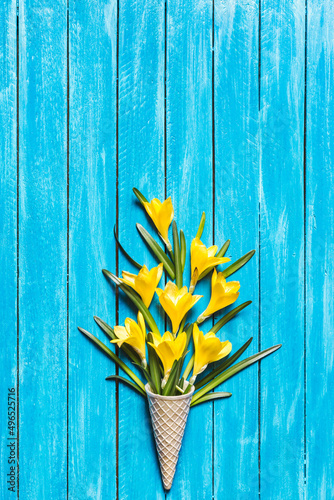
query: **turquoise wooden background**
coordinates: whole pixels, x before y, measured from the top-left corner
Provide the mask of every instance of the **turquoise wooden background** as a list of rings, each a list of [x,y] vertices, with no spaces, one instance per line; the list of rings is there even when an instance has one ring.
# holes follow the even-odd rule
[[[173,197],[177,221],[189,238],[194,236],[203,208],[208,220],[203,239],[207,244],[232,238],[229,254],[236,258],[255,247],[257,256],[237,274],[242,283],[242,300],[253,299],[253,304],[224,329],[236,348],[253,335],[252,352],[283,341],[282,350],[225,384],[233,398],[195,407],[191,412],[173,487],[167,498],[173,500],[242,499],[330,499],[334,497],[333,461],[333,297],[334,205],[333,140],[334,8],[331,0],[17,0],[0,1],[1,38],[0,107],[1,222],[0,367],[1,476],[0,497],[26,500],[55,499],[164,499],[145,402],[124,387],[104,382],[115,366],[76,331],[79,324],[106,340],[93,321],[93,313],[113,324],[124,319],[128,307],[101,275],[102,266],[117,271],[129,266],[116,250],[112,232],[116,222],[121,240],[130,252],[154,264],[136,232],[135,221],[148,225],[130,190],[135,185],[149,197]],[[7,388],[15,387],[19,398],[17,405],[19,485],[16,495],[7,491]]]

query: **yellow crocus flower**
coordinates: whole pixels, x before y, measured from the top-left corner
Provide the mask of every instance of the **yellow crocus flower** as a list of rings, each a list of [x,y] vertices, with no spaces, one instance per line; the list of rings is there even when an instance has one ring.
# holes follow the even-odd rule
[[[168,230],[174,216],[174,211],[172,203],[170,196],[169,198],[162,202],[155,197],[151,202],[144,202],[143,204],[146,211],[152,220],[156,227],[160,235],[171,250],[171,247],[168,236]]]
[[[191,247],[191,275],[193,276],[195,270],[197,267],[199,279],[201,274],[209,268],[224,263],[231,261],[226,257],[215,257],[215,256],[219,248],[215,245],[207,248],[201,241],[198,237],[195,237],[192,242]]]
[[[138,325],[134,320],[130,318],[125,318],[125,326],[120,326],[116,325],[114,328],[114,332],[118,339],[112,340],[111,339],[111,343],[117,343],[118,347],[121,347],[123,343],[129,344],[135,351],[139,356],[142,362],[142,364],[145,368],[147,366],[146,359],[146,349],[145,345],[146,337],[146,332],[144,319],[141,313],[138,311]]]
[[[147,308],[150,306],[155,290],[161,278],[163,271],[163,265],[162,263],[155,267],[149,271],[145,264],[143,267],[142,267],[137,275],[127,272],[123,271],[122,274],[123,277],[121,281],[135,290],[139,294]]]
[[[157,288],[156,291],[161,305],[171,320],[173,333],[176,333],[182,320],[185,315],[196,303],[202,296],[194,296],[188,292],[186,285],[180,289],[173,282],[169,281],[166,285],[164,290]]]
[[[184,352],[187,340],[187,336],[185,332],[180,333],[176,338],[167,330],[161,338],[159,334],[152,333],[153,343],[148,342],[148,344],[152,346],[161,360],[164,368],[164,372],[165,376],[169,373],[173,365],[174,361],[180,359],[180,358]]]
[[[204,335],[202,331],[200,331],[196,322],[193,327],[193,338],[195,351],[194,360],[194,365],[192,378],[194,382],[194,379],[197,375],[204,371],[208,364],[219,360],[226,356],[231,352],[232,346],[231,342],[227,341],[221,342],[212,331]]]
[[[198,323],[200,323],[208,317],[217,311],[226,307],[236,301],[239,295],[240,283],[237,281],[226,282],[226,280],[223,273],[217,273],[216,268],[212,275],[211,299],[205,311],[201,314],[197,320]]]

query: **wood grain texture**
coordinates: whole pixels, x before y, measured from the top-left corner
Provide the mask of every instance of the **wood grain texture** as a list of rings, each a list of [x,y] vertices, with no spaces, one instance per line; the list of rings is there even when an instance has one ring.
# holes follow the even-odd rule
[[[20,152],[20,267],[19,297],[20,315],[19,321],[20,339],[20,465],[20,497],[28,499],[66,498],[66,443],[67,429],[66,414],[67,382],[66,349],[67,297],[66,288],[67,258],[66,117],[66,1],[38,1],[20,0],[19,5],[19,17],[20,122],[19,126]]]
[[[334,328],[333,293],[333,278],[334,222],[333,209],[334,205],[333,140],[333,120],[334,116],[333,93],[334,42],[332,31],[334,16],[333,3],[326,1],[320,2],[308,1],[307,46],[307,96],[306,205],[307,209],[306,216],[306,268],[307,272],[306,291],[306,364],[307,374],[306,397],[306,435],[307,467],[306,472],[308,497],[323,500],[334,497],[333,464],[333,420],[330,416],[333,412],[333,399],[329,390],[333,385],[333,357],[331,345]]]
[[[334,330],[332,260],[334,247],[333,218],[333,35],[334,9],[330,0],[202,0],[192,3],[187,0],[54,0],[0,1],[2,40],[0,83],[1,290],[0,417],[0,498],[15,498],[7,489],[7,389],[16,385],[18,355],[20,399],[19,432],[20,498],[25,500],[64,499],[164,500],[279,499],[328,499],[333,497],[333,403],[330,394],[333,377],[332,335]],[[157,264],[134,228],[138,221],[155,236],[155,230],[131,191],[135,185],[147,198],[172,196],[178,228],[184,230],[187,240],[186,285],[190,274],[189,248],[204,209],[208,217],[202,239],[206,245],[232,239],[228,255],[235,259],[254,247],[258,252],[251,262],[234,277],[242,282],[239,303],[249,299],[254,302],[218,334],[232,341],[235,350],[251,336],[255,337],[247,355],[282,341],[283,347],[278,353],[227,382],[221,389],[233,392],[232,398],[194,407],[190,413],[173,487],[167,496],[163,490],[146,401],[126,387],[104,379],[115,371],[114,364],[77,331],[77,325],[86,328],[110,345],[92,318],[96,313],[113,326],[136,312],[102,275],[101,268],[135,271],[120,252],[117,256],[112,226],[117,222],[121,242],[132,256],[151,267]],[[166,326],[156,297],[151,309],[162,331]],[[208,278],[199,284],[196,293],[209,293],[210,283]],[[192,315],[193,319],[205,307],[201,300]],[[208,321],[201,326],[205,333],[211,325]],[[20,87],[17,95],[17,61]]]
[[[95,499],[116,498],[116,411],[115,384],[105,381],[105,377],[115,373],[114,363],[106,357],[91,342],[78,332],[77,327],[81,326],[94,334],[109,346],[109,340],[94,322],[93,315],[101,317],[109,324],[114,325],[116,317],[116,302],[114,293],[101,273],[102,268],[115,269],[115,243],[112,232],[116,217],[116,49],[117,3],[113,0],[86,2],[71,1],[69,5],[70,77],[69,118],[70,161],[69,176],[69,219],[70,223],[69,276],[69,461],[68,482],[69,498],[76,499],[80,498]]]
[[[202,241],[208,246],[212,244],[213,234],[212,130],[212,1],[202,0],[194,4],[182,1],[168,2],[166,31],[167,45],[167,102],[167,196],[171,196],[175,207],[175,218],[180,229],[184,230],[188,248],[185,272],[185,284],[189,287],[190,277],[190,243],[196,234],[202,211],[206,212],[207,219]],[[212,402],[191,409],[189,416],[172,489],[167,498],[197,499],[202,500],[212,498]],[[210,288],[208,278],[196,286],[196,294],[209,293]],[[189,318],[195,319],[207,306],[202,299],[194,308]],[[208,322],[202,325],[205,332],[210,328]],[[196,482],[191,479],[196,476]]]
[[[153,228],[132,191],[132,187],[138,188],[150,201],[153,197],[164,198],[164,1],[152,2],[123,0],[120,4],[119,17],[119,87],[118,180],[119,214],[118,220],[120,241],[131,255],[150,268],[158,264],[150,254],[136,229],[136,221],[145,227],[158,239]],[[163,490],[148,410],[146,401],[124,385],[119,385],[119,452],[118,461],[119,483],[118,499],[150,498],[161,499],[165,496]],[[136,312],[124,299],[120,293],[119,304],[119,323],[123,324],[126,317],[136,318]],[[119,258],[119,273],[123,270],[136,271],[120,253]],[[152,304],[151,309],[155,319],[158,314],[157,307]],[[158,321],[158,325],[163,326],[163,321]]]
[[[8,442],[8,415],[7,394],[9,388],[15,388],[17,393],[17,166],[16,145],[17,112],[16,95],[17,91],[16,56],[16,1],[0,3],[0,16],[2,27],[1,36],[2,50],[0,54],[0,131],[0,189],[1,195],[0,214],[1,242],[0,251],[2,270],[0,301],[0,335],[2,347],[0,351],[0,392],[1,396],[0,413],[1,430],[0,437],[0,470],[2,471],[0,479],[0,497],[4,499],[13,494],[8,491],[7,476],[10,466],[8,462],[9,453]]]
[[[257,352],[258,344],[259,285],[258,274],[259,244],[258,238],[259,184],[258,140],[258,1],[249,2],[220,0],[215,2],[215,49],[214,54],[215,94],[215,241],[219,247],[228,239],[232,239],[227,255],[234,261],[252,249],[257,252],[250,262],[228,280],[239,280],[241,284],[240,295],[236,305],[248,300],[254,301],[249,307],[223,328],[219,335],[221,339],[230,339],[234,352],[252,336],[254,341],[244,355],[246,357]],[[230,400],[214,401],[214,474],[215,498],[258,499],[258,367],[254,366],[225,383],[221,390],[232,392]]]
[[[304,40],[305,6],[303,0],[295,0],[291,2],[264,0],[262,4],[261,29],[261,99],[260,130],[261,218],[260,222],[261,324],[261,348],[283,342],[283,348],[271,358],[261,362],[261,498],[304,498],[304,227],[303,172],[304,110]]]

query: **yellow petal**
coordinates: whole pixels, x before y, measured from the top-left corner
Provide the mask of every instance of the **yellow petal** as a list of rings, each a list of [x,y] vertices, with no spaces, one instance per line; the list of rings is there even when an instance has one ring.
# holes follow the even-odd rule
[[[218,250],[218,246],[217,245],[213,245],[213,246],[207,248],[207,253],[208,257],[214,257],[216,254]]]
[[[163,271],[163,265],[162,263],[155,267],[149,271],[145,264],[142,268],[141,268],[137,276],[133,274],[122,271],[123,279],[120,280],[135,290],[140,296],[146,306],[149,307],[151,303],[155,290],[161,278]]]
[[[193,276],[195,269],[197,268],[199,276],[207,269],[229,261],[231,259],[224,257],[214,257],[217,252],[218,248],[215,244],[207,249],[197,236],[192,242],[191,247],[191,275]]]
[[[168,241],[168,230],[174,216],[174,211],[172,203],[170,196],[169,198],[165,200],[162,204],[160,208],[159,215],[159,222],[161,230],[162,231],[159,231],[164,239],[164,240]]]
[[[162,340],[162,338],[160,334],[156,332],[150,332],[152,336],[153,342],[155,345],[159,345],[159,344]]]
[[[158,289],[156,291],[159,297],[159,300],[161,305],[169,317],[172,323],[172,327],[173,333],[176,333],[181,322],[184,316],[195,304],[202,296],[194,296],[189,293],[187,287],[182,287],[180,290],[173,282],[168,282],[164,290]]]
[[[168,230],[174,216],[174,211],[171,199],[170,197],[163,202],[163,203],[155,197],[150,203],[145,201],[144,206],[146,211],[151,218],[163,239],[167,242],[168,240]]]
[[[122,271],[122,278],[119,279],[129,286],[133,286],[135,283],[136,275],[125,271]]]
[[[169,371],[172,367],[174,361],[173,352],[171,348],[168,344],[167,342],[161,343],[158,346],[153,343],[148,342],[148,344],[152,346],[159,357],[160,358],[164,368],[165,373]]]
[[[165,374],[170,371],[173,365],[174,361],[180,359],[184,351],[186,344],[187,337],[185,332],[183,332],[177,336],[176,340],[171,333],[167,331],[164,334],[160,341],[161,342],[147,343],[152,346],[161,360],[163,365]]]
[[[144,341],[146,338],[146,332],[145,321],[143,316],[141,312],[139,310],[138,313],[137,318],[138,326],[140,327]]]
[[[226,282],[223,273],[217,273],[215,269],[212,275],[212,283],[211,298],[209,303],[205,311],[201,315],[202,318],[207,317],[235,302],[239,295],[240,283],[236,281],[232,282]]]
[[[120,326],[116,325],[114,328],[115,335],[117,336],[119,340],[112,340],[111,343],[117,343],[120,348],[124,342],[132,346],[133,348],[138,354],[142,360],[146,358],[145,335],[145,330],[143,331],[142,327],[136,323],[133,319],[129,318],[125,318],[125,327]]]
[[[171,332],[167,331],[163,334],[162,341],[168,341],[172,342],[174,341],[174,337]]]
[[[204,370],[208,364],[219,360],[228,355],[232,348],[232,344],[228,341],[222,342],[211,332],[205,335],[199,329],[197,324],[195,322],[193,329],[193,335],[195,350],[195,354],[193,375],[196,376]]]
[[[125,327],[116,325],[114,328],[114,332],[117,337],[117,339],[111,340],[111,343],[117,343],[118,347],[120,348],[124,342],[128,339],[129,336]]]

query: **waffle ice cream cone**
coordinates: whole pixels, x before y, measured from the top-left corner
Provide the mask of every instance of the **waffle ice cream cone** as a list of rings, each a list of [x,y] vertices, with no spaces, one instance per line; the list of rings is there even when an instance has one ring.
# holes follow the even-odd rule
[[[194,386],[188,394],[177,396],[163,396],[152,393],[148,384],[145,387],[147,393],[152,424],[159,460],[163,483],[165,490],[170,490],[173,480],[187,420],[191,401],[194,390]]]

